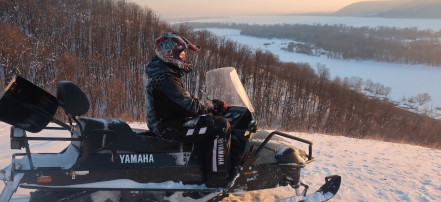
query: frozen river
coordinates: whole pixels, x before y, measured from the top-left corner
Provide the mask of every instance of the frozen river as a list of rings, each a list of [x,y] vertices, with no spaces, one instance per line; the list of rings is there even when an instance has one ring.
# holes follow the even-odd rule
[[[313,24],[332,25],[341,24],[349,26],[360,27],[376,27],[381,26],[403,28],[417,28],[421,30],[431,29],[432,30],[437,31],[441,30],[441,19],[416,19],[394,18],[382,18],[368,17],[328,16],[324,15],[320,16],[302,15],[262,15],[258,16],[236,16],[217,18],[207,18],[187,20],[183,19],[175,20],[169,20],[170,23],[191,22],[208,22],[231,23],[265,24],[304,24],[315,25]]]
[[[395,64],[370,61],[339,60],[335,59],[330,59],[326,57],[317,57],[284,51],[280,49],[292,40],[284,39],[267,39],[240,35],[240,30],[230,29],[209,28],[207,30],[212,32],[219,36],[225,37],[241,44],[247,45],[254,49],[260,49],[269,51],[278,56],[282,62],[308,63],[314,68],[319,64],[324,64],[330,70],[331,78],[339,77],[342,78],[355,76],[365,80],[370,79],[375,82],[378,82],[387,87],[391,87],[391,94],[388,96],[394,100],[400,100],[404,97],[409,98],[417,95],[421,93],[427,93],[432,97],[432,101],[425,106],[431,108],[441,107],[441,93],[439,89],[441,86],[441,67],[434,67],[422,65]],[[263,45],[268,43],[271,45]]]

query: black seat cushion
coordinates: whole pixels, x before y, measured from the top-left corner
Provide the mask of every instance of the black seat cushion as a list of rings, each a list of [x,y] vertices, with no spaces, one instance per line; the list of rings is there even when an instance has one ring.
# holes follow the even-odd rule
[[[107,147],[104,149],[115,151],[129,151],[155,153],[170,153],[188,151],[188,152],[192,151],[193,145],[192,143],[183,144],[183,143],[170,142],[162,139],[147,131],[133,131],[128,124],[123,121],[116,119],[104,119],[84,118],[80,118],[80,120],[83,124],[85,133],[88,136],[87,141],[96,148]]]
[[[62,107],[70,114],[74,116],[80,116],[86,114],[89,109],[89,100],[85,94],[75,83],[68,81],[62,81],[58,84],[57,91],[57,99],[62,102],[61,103]]]

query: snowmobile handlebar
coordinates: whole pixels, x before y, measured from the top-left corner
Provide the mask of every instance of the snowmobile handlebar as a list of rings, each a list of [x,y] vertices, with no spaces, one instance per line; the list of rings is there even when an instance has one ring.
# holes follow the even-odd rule
[[[312,156],[312,145],[313,143],[311,141],[307,140],[297,137],[284,133],[277,131],[275,131],[270,133],[258,148],[254,154],[254,156],[258,156],[259,153],[265,146],[274,135],[278,135],[283,137],[295,140],[309,145],[309,149],[308,154],[307,156],[309,161],[313,159]]]

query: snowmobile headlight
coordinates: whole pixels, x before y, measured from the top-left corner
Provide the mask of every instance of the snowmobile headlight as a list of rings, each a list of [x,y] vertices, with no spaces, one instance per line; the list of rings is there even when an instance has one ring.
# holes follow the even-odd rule
[[[300,156],[298,149],[294,149],[289,147],[285,147],[279,150],[278,150],[275,157],[280,164],[297,164],[301,165],[305,164],[305,163],[304,159]]]

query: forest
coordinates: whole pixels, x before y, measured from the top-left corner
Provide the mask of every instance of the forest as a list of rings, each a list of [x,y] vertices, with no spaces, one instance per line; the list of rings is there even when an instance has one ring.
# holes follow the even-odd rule
[[[106,118],[117,118],[127,121],[145,121],[144,68],[154,53],[153,46],[154,39],[166,32],[172,31],[182,35],[203,48],[196,54],[189,53],[188,58],[194,65],[194,70],[183,77],[185,86],[195,97],[201,97],[200,93],[203,89],[205,74],[209,70],[221,67],[232,66],[236,68],[254,106],[256,118],[261,129],[280,129],[286,131],[314,132],[360,138],[367,138],[420,145],[441,149],[441,121],[399,109],[390,103],[366,96],[350,88],[351,82],[337,78],[332,81],[326,68],[319,66],[314,69],[307,64],[281,63],[275,55],[260,50],[254,51],[247,47],[205,31],[195,31],[187,25],[170,25],[160,19],[154,11],[123,0],[11,0],[0,2],[0,88],[4,89],[13,75],[19,74],[54,94],[58,81],[69,80],[78,84],[89,97],[91,108],[86,116]]]
[[[242,35],[266,38],[277,38],[294,40],[282,49],[293,52],[316,56],[325,56],[336,59],[372,60],[382,62],[409,64],[422,64],[434,66],[441,66],[441,34],[441,30],[436,32],[432,30],[419,30],[416,28],[401,28],[380,26],[375,28],[363,27],[355,27],[343,25],[329,25],[283,24],[269,25],[226,23],[190,23],[191,26],[200,28],[215,27],[237,29],[241,30]]]

